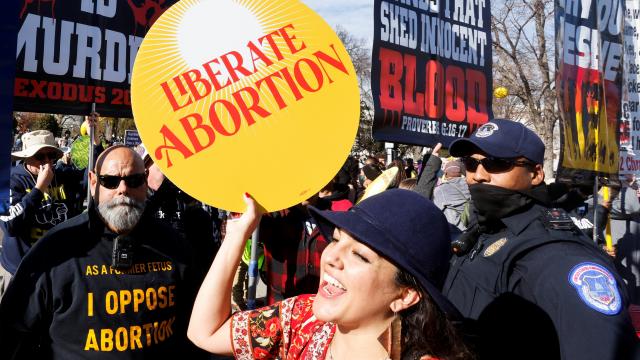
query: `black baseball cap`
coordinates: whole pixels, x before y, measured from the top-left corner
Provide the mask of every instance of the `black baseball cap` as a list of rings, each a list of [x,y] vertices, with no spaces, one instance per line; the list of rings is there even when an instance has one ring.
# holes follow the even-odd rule
[[[522,124],[511,120],[503,119],[494,119],[479,127],[469,138],[464,138],[453,141],[449,148],[449,152],[452,156],[461,157],[470,155],[478,149],[485,153],[489,156],[497,158],[513,158],[524,157],[537,164],[543,164],[544,160],[545,145],[537,134]]]

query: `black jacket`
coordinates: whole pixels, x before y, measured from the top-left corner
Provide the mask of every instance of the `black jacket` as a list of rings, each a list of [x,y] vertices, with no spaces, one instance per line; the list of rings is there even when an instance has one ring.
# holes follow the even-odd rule
[[[81,195],[84,188],[82,184],[86,171],[56,166],[54,178],[46,194],[35,188],[35,182],[37,177],[28,172],[23,164],[18,164],[12,168],[10,178],[10,198],[11,206],[8,215],[0,217],[4,232],[3,247],[0,257],[0,262],[5,269],[11,273],[15,272],[21,260],[34,243],[42,237],[48,230],[80,213],[81,209]]]
[[[128,270],[112,267],[112,251],[116,236],[104,227],[94,211],[90,210],[54,228],[35,244],[22,261],[0,305],[0,359],[87,359],[192,358],[194,348],[186,338],[186,328],[197,287],[191,273],[190,252],[172,229],[157,222],[150,216],[144,216],[129,237],[133,245],[132,265]]]
[[[473,325],[472,332],[479,336],[477,341],[480,359],[632,359],[638,344],[627,310],[628,303],[623,283],[608,256],[595,246],[565,216],[567,229],[558,230],[549,223],[548,208],[535,204],[519,213],[500,219],[505,228],[492,234],[481,234],[474,248],[462,256],[454,256],[443,292],[469,321]]]

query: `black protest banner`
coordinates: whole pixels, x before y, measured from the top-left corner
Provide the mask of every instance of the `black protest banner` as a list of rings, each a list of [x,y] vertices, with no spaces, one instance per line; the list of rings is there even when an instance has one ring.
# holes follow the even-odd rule
[[[444,0],[438,1],[412,0],[390,1],[376,0],[374,8],[374,40],[372,62],[372,90],[375,109],[373,135],[375,140],[418,145],[432,145],[440,141],[446,147],[455,139],[467,136],[491,117],[492,59],[490,25],[490,0]]]
[[[11,91],[14,82],[15,70],[15,62],[16,36],[18,29],[17,15],[18,13],[18,1],[9,1],[2,4],[3,8],[0,14],[0,39],[4,39],[0,44],[0,117],[5,120],[0,122],[0,143],[6,144],[0,148],[0,216],[8,213],[10,203],[9,184],[11,165],[11,157],[10,152],[13,145],[12,131],[13,123],[12,119],[13,97]]]
[[[617,177],[619,162],[619,135],[621,111],[621,94],[623,61],[622,33],[623,23],[623,0],[570,0],[556,0],[555,7],[556,47],[556,82],[557,96],[561,126],[561,142],[557,181],[576,183],[592,183],[594,176]]]
[[[124,141],[125,145],[130,147],[134,147],[142,143],[139,134],[137,130],[125,130],[125,134]]]
[[[20,26],[17,39],[17,70],[14,88],[14,110],[24,111],[75,114],[90,114],[92,103],[96,102],[96,109],[102,116],[131,117],[130,92],[131,71],[136,54],[145,34],[157,18],[177,0],[156,1],[152,0],[80,0],[66,1],[44,0],[22,0],[19,16]]]

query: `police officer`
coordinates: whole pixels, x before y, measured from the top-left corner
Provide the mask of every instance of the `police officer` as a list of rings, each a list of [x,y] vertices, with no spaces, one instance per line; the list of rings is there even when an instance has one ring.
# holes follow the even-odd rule
[[[626,294],[610,259],[581,233],[562,209],[549,208],[543,170],[544,144],[538,136],[521,124],[509,120],[495,119],[479,127],[471,137],[454,141],[450,147],[451,156],[462,157],[467,171],[466,176],[478,221],[454,243],[454,256],[443,292],[468,320],[469,328],[481,359],[630,359],[638,355],[638,346],[627,310]]]

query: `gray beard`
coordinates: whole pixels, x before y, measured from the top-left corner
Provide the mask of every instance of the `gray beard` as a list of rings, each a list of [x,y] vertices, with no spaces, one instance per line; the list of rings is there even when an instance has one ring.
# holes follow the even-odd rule
[[[146,204],[144,201],[137,201],[129,197],[124,196],[112,199],[106,202],[101,202],[97,207],[97,212],[107,226],[117,233],[125,233],[131,231],[139,221],[144,211]]]

